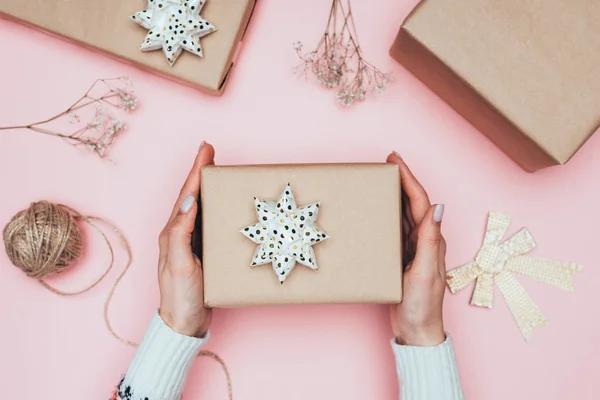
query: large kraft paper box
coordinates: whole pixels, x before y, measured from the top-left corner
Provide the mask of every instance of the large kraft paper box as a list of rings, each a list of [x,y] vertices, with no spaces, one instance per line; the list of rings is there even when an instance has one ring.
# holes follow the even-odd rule
[[[210,307],[229,307],[329,303],[400,303],[402,294],[401,225],[401,192],[398,166],[389,164],[302,164],[297,165],[231,166],[207,166],[202,170],[201,197],[202,260],[204,272],[205,304]],[[289,182],[298,207],[321,201],[316,223],[329,238],[313,246],[318,265],[317,271],[297,263],[282,285],[270,264],[250,266],[257,245],[239,231],[258,221],[254,197],[277,200]]]
[[[600,1],[589,0],[423,0],[404,21],[390,52],[392,56],[423,82],[527,171],[534,171],[542,168],[567,162],[600,125]]]
[[[200,89],[211,94],[220,95],[224,90],[249,21],[255,6],[256,0],[208,0],[199,15],[216,27],[216,31],[200,39],[203,58],[184,51],[174,65],[170,67],[162,50],[143,52],[139,48],[148,31],[128,18],[132,14],[146,9],[147,0],[0,0],[0,17],[16,20],[32,27],[100,51],[154,73]]]

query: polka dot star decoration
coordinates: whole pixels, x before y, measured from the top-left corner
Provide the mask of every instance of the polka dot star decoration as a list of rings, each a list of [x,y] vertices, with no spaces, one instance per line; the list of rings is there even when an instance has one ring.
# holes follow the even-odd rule
[[[300,207],[297,207],[292,190],[289,183],[280,196],[277,202],[255,198],[255,206],[258,222],[239,231],[258,245],[252,258],[251,265],[253,267],[270,263],[282,285],[297,263],[304,265],[314,270],[318,269],[313,245],[328,238],[326,234],[317,227],[316,222],[320,205],[319,202]]]
[[[130,16],[129,18],[149,31],[140,47],[141,51],[150,51],[162,49],[171,67],[172,67],[184,49],[202,58],[203,55],[199,39],[216,31],[215,27],[207,21],[201,18],[199,14],[206,0],[147,0],[147,8]]]

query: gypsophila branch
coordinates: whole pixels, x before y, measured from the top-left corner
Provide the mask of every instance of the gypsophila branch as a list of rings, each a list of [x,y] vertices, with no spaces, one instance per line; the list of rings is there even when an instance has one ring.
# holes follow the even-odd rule
[[[119,109],[130,113],[137,108],[139,101],[133,91],[133,86],[128,76],[108,79],[97,79],[81,98],[77,100],[66,110],[47,119],[33,123],[22,125],[0,127],[0,130],[16,130],[23,129],[63,139],[73,146],[81,146],[103,158],[107,157],[110,148],[123,131],[127,130],[127,125],[109,111]],[[64,126],[67,119],[68,127]]]
[[[313,74],[319,82],[327,88],[337,88],[337,101],[346,106],[350,106],[357,100],[364,100],[367,92],[372,91],[384,92],[387,85],[391,80],[391,73],[384,73],[366,61],[363,57],[359,43],[351,7],[350,0],[333,0],[325,31],[318,43],[316,49],[307,53],[302,53],[303,43],[298,41],[294,43],[294,49],[302,62],[296,69],[295,73],[301,76],[308,77],[309,73]],[[348,6],[343,6],[346,1]]]

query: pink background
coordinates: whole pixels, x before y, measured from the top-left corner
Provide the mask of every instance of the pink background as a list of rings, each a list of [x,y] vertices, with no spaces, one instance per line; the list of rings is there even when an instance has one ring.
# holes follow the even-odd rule
[[[215,144],[219,164],[306,162],[382,161],[393,148],[400,152],[428,190],[432,201],[447,204],[443,229],[448,242],[448,267],[471,260],[480,245],[487,212],[494,209],[513,216],[512,232],[526,225],[539,243],[534,255],[580,262],[587,267],[575,278],[576,292],[568,293],[520,276],[520,281],[549,318],[550,325],[535,331],[530,345],[525,343],[498,291],[493,310],[468,307],[471,289],[445,297],[445,327],[454,337],[464,391],[468,399],[596,399],[600,328],[596,310],[600,301],[597,238],[600,203],[600,136],[593,137],[568,165],[527,175],[387,55],[400,23],[417,1],[353,1],[359,31],[367,59],[385,71],[394,71],[395,80],[386,93],[348,110],[337,105],[332,92],[296,78],[291,72],[297,61],[291,43],[301,39],[310,49],[323,30],[330,2],[310,0],[301,3],[261,0],[227,91],[222,98],[211,97],[5,20],[0,21],[1,52],[0,97],[0,125],[28,122],[55,114],[73,100],[97,77],[131,76],[141,100],[140,110],[127,118],[131,128],[119,141],[112,154],[115,165],[76,150],[57,139],[23,131],[0,132],[0,226],[33,200],[46,199],[66,203],[84,212],[115,220],[133,246],[134,264],[116,294],[110,313],[117,331],[139,341],[158,302],[156,274],[157,236],[168,216],[202,139]],[[386,307],[369,305],[216,310],[209,348],[224,357],[232,373],[236,400],[365,399],[397,399],[398,387],[389,340],[391,336]],[[121,263],[97,289],[76,298],[63,298],[48,292],[11,265],[3,251],[0,255],[0,301],[2,305],[0,337],[0,388],[5,399],[107,399],[135,352],[109,336],[102,319],[102,305]],[[214,361],[201,358],[194,366],[185,392],[188,399],[226,399],[224,377]],[[80,287],[91,281],[104,267],[109,257],[100,240],[90,232],[87,256],[77,269],[53,280],[54,285],[64,289]]]

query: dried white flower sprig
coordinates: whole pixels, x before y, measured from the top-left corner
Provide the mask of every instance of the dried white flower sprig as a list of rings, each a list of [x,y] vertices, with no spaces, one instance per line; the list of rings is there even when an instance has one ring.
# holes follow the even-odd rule
[[[77,147],[81,146],[103,158],[107,157],[109,149],[123,131],[127,130],[127,124],[119,120],[112,114],[110,109],[120,109],[127,112],[133,112],[138,107],[138,100],[133,91],[133,86],[128,76],[108,79],[97,79],[84,95],[66,110],[50,118],[30,124],[13,126],[0,126],[0,130],[11,130],[24,129],[60,138]]]
[[[387,85],[391,80],[391,73],[383,73],[363,58],[356,31],[350,0],[333,0],[326,29],[315,50],[302,54],[303,44],[299,41],[294,43],[294,49],[302,61],[295,71],[296,74],[307,77],[309,72],[315,75],[318,81],[328,88],[337,88],[337,101],[346,106],[350,106],[357,100],[364,100],[368,91],[384,92]],[[344,1],[348,3],[344,6]]]

